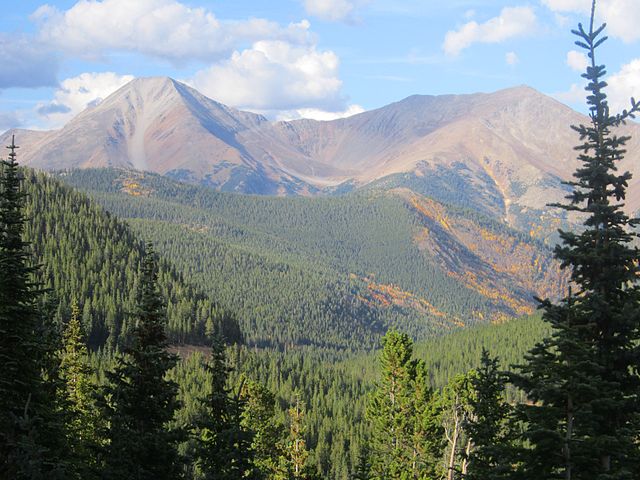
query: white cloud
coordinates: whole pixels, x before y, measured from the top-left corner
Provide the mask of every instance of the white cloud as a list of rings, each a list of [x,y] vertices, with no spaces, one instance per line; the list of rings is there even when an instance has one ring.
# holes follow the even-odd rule
[[[514,52],[507,52],[505,56],[505,60],[508,65],[513,66],[514,66],[519,63],[519,59],[518,55]]]
[[[309,23],[305,21],[283,28],[274,22],[262,19],[250,19],[243,21],[220,21],[209,11],[203,8],[191,8],[175,0],[81,0],[65,12],[48,5],[41,6],[31,17],[39,26],[39,35],[42,40],[64,51],[89,57],[99,57],[107,51],[114,50],[137,52],[162,58],[175,62],[182,62],[194,59],[209,60],[225,56],[238,47],[262,39],[278,39],[296,43],[304,43],[309,41]]]
[[[303,108],[291,111],[283,111],[278,113],[275,118],[278,120],[293,120],[303,118],[326,121],[349,117],[366,111],[362,106],[356,104],[352,104],[342,111],[328,111],[312,108]]]
[[[552,94],[553,97],[562,102],[570,106],[575,107],[582,104],[583,105],[587,94],[584,89],[584,85],[573,83],[568,91]]]
[[[612,112],[617,113],[630,107],[630,97],[640,100],[640,57],[622,66],[620,71],[609,76],[606,80],[608,84],[606,91]],[[571,105],[584,105],[586,97],[589,93],[584,90],[586,83],[573,84],[568,91],[554,94],[553,96],[564,103]]]
[[[542,0],[542,3],[553,11],[556,12],[575,12],[586,13],[590,12],[592,0]]]
[[[356,9],[357,8],[369,3],[370,0],[304,0],[305,9],[308,14],[328,21],[348,21],[353,20],[353,15]]]
[[[620,71],[610,76],[607,80],[609,87],[607,91],[609,103],[613,112],[619,112],[630,107],[630,98],[633,97],[637,100],[640,100],[640,58],[631,61],[630,63],[623,65]]]
[[[587,57],[584,53],[574,50],[570,50],[567,54],[566,62],[569,67],[574,70],[580,72],[584,72],[588,65],[588,61]]]
[[[86,73],[64,80],[54,95],[54,100],[47,104],[38,105],[37,112],[45,121],[45,125],[49,128],[57,128],[62,126],[76,115],[90,106],[98,104],[105,98],[133,79],[132,75],[119,75],[112,72]]]
[[[599,5],[602,17],[608,26],[607,32],[612,35],[619,37],[626,42],[632,42],[640,40],[640,5],[639,0],[606,0]]]
[[[607,23],[607,32],[608,34],[619,38],[626,42],[632,42],[640,40],[640,30],[638,26],[640,23],[640,1],[636,0],[600,0],[597,5],[596,11],[599,20]],[[591,0],[542,0],[544,4],[554,12],[571,12],[585,14],[590,12],[591,4]]]
[[[234,52],[231,58],[196,73],[189,83],[206,95],[234,107],[273,115],[276,111],[289,111],[303,109],[317,109],[329,112],[340,112],[346,108],[346,103],[341,93],[342,82],[338,77],[339,58],[331,51],[318,51],[315,46],[297,46],[281,41],[258,41],[249,49]]]
[[[531,7],[506,7],[501,12],[499,16],[491,19],[484,23],[480,24],[474,21],[469,22],[464,25],[457,31],[450,31],[446,34],[443,46],[444,51],[448,55],[456,56],[463,50],[475,43],[498,43],[514,37],[525,35],[532,32],[536,25],[536,15]]]

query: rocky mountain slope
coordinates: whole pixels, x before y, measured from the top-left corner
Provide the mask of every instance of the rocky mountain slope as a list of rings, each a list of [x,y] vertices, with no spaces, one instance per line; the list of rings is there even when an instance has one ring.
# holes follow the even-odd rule
[[[557,212],[549,213],[546,203],[561,200],[565,192],[560,180],[569,179],[577,164],[574,148],[578,138],[569,125],[589,121],[586,117],[529,87],[517,87],[489,94],[430,96],[413,96],[391,105],[343,119],[325,122],[309,120],[271,122],[259,115],[239,111],[209,99],[188,86],[166,77],[135,79],[97,105],[84,111],[60,130],[49,132],[15,132],[22,147],[22,160],[29,166],[48,170],[94,167],[121,167],[150,171],[228,191],[283,195],[309,195],[347,191],[367,185],[385,188],[406,187],[448,203],[472,208],[544,239],[558,226]],[[636,173],[640,158],[640,126],[634,123],[620,130],[633,136],[623,168]],[[629,187],[628,207],[633,212],[640,207],[640,174]]]

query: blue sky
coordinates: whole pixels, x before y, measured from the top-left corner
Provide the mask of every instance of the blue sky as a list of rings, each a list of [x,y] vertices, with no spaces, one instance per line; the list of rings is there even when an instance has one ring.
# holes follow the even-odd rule
[[[48,2],[22,0],[11,5],[0,18],[0,130],[17,126],[28,128],[58,128],[84,108],[95,104],[134,77],[164,75],[185,81],[212,98],[238,108],[259,112],[275,119],[306,117],[327,119],[376,108],[413,94],[434,94],[488,92],[524,83],[580,109],[581,81],[579,74],[585,60],[573,43],[570,31],[579,21],[586,22],[590,0],[203,0],[60,0]],[[618,107],[631,95],[640,96],[640,0],[599,0],[599,18],[608,22],[611,39],[600,53],[611,74],[611,102]]]

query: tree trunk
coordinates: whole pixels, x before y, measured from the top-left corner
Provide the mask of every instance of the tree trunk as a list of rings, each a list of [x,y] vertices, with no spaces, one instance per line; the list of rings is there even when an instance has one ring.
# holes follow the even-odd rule
[[[467,444],[465,450],[465,458],[464,458],[462,463],[461,470],[463,478],[466,476],[468,467],[468,461],[470,453],[472,448],[472,444],[471,439],[468,439]]]
[[[456,412],[453,435],[451,441],[451,450],[449,460],[447,478],[449,480],[455,480],[454,474],[455,460],[458,440],[459,434],[458,430],[459,424],[459,418]]]
[[[573,408],[573,402],[570,394],[567,400],[567,427],[565,437],[564,447],[565,467],[565,480],[571,480],[572,476],[571,449],[570,444],[572,438],[573,432],[574,415]]]

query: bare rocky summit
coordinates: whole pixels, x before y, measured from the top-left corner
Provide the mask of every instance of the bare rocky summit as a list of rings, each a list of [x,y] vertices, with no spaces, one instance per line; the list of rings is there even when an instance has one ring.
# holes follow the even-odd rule
[[[45,170],[97,167],[117,167],[151,171],[187,181],[203,183],[225,191],[282,195],[314,195],[364,187],[409,188],[448,203],[470,208],[543,238],[559,225],[543,221],[550,216],[547,203],[561,200],[566,192],[560,181],[569,179],[577,164],[574,148],[578,138],[569,125],[587,122],[588,118],[528,87],[518,87],[487,94],[431,96],[415,95],[395,103],[343,119],[331,121],[300,120],[274,123],[262,116],[233,109],[208,98],[187,85],[163,76],[133,80],[96,106],[88,108],[61,129],[48,132],[8,131],[2,139],[15,132],[22,147],[21,156],[26,165]],[[634,212],[640,208],[640,126],[634,123],[623,127],[621,133],[633,135],[622,167],[637,174],[629,188],[628,209]]]

